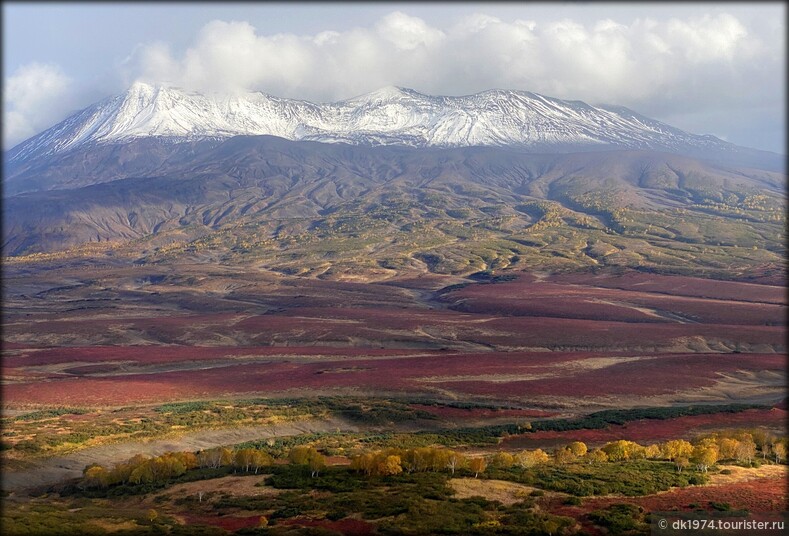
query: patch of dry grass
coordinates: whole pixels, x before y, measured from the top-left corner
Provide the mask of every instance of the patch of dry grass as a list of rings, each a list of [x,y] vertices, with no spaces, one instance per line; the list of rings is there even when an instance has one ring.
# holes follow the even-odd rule
[[[461,499],[476,496],[480,496],[491,501],[499,501],[506,506],[523,500],[529,496],[532,491],[536,488],[516,483],[506,481],[498,480],[467,478],[454,478],[449,480],[449,484],[455,493],[455,497]]]
[[[213,479],[177,484],[155,495],[167,495],[174,499],[190,496],[197,496],[198,492],[211,493],[224,493],[234,496],[255,496],[274,495],[281,492],[279,490],[264,486],[256,486],[269,475],[261,474],[252,476],[229,476]]]
[[[763,465],[757,468],[748,468],[732,465],[721,465],[720,468],[730,470],[731,474],[711,474],[709,484],[713,486],[731,484],[765,478],[781,478],[785,480],[789,477],[789,468],[785,465]]]

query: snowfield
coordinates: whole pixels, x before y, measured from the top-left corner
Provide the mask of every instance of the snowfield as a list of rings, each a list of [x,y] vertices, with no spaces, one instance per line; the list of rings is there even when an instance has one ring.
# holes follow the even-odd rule
[[[8,161],[13,162],[66,152],[90,144],[115,143],[137,138],[153,137],[178,141],[216,138],[223,139],[239,135],[271,135],[287,139],[362,145],[401,145],[421,147],[507,146],[554,149],[563,147],[653,149],[673,151],[689,147],[700,149],[722,149],[733,146],[712,136],[697,136],[639,115],[625,108],[609,106],[592,106],[579,101],[565,101],[523,91],[492,90],[469,96],[428,96],[410,89],[389,87],[344,101],[321,104],[275,97],[261,93],[223,94],[200,94],[175,88],[135,82],[126,93],[108,98],[81,111],[42,133],[20,144],[10,151]]]

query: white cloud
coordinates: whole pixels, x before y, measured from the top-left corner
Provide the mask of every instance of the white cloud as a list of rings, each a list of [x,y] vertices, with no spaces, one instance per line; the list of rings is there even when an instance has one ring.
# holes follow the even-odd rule
[[[420,18],[394,11],[370,26],[340,31],[329,30],[306,36],[291,34],[261,35],[247,22],[212,21],[202,28],[192,45],[178,58],[159,42],[137,48],[129,62],[138,76],[153,82],[171,82],[197,90],[216,89],[259,90],[281,96],[323,100],[346,98],[391,84],[442,94],[466,94],[495,87],[530,90],[558,97],[627,105],[648,113],[678,106],[692,107],[729,106],[737,99],[763,104],[765,97],[780,98],[780,90],[762,82],[773,79],[781,57],[763,53],[776,44],[764,42],[730,14],[659,21],[641,18],[626,24],[606,18],[587,24],[568,19],[540,23],[520,20],[509,22],[483,14],[470,15],[444,28],[433,27]]]
[[[283,97],[327,102],[351,97],[389,85],[407,86],[430,94],[461,95],[494,88],[529,90],[555,97],[628,106],[651,117],[677,119],[676,126],[690,128],[682,124],[683,114],[722,118],[732,109],[774,107],[777,117],[783,117],[785,40],[782,31],[758,31],[753,22],[723,13],[680,18],[619,20],[602,17],[598,20],[505,20],[480,13],[453,20],[440,27],[403,12],[393,12],[367,26],[340,30],[328,28],[310,35],[261,33],[248,22],[215,20],[204,25],[185,50],[175,51],[163,41],[138,45],[121,66],[127,85],[136,78],[199,90],[241,91],[256,90]],[[8,134],[32,133],[45,125],[47,114],[38,112],[39,105],[57,99],[69,82],[56,67],[37,65],[19,71],[7,82],[20,88],[27,84],[31,91],[13,90],[3,123]]]
[[[721,14],[715,17],[705,16],[691,23],[675,19],[669,21],[665,32],[667,39],[676,44],[676,48],[681,51],[690,63],[701,63],[710,61],[734,59],[737,53],[748,54],[748,50],[741,50],[742,46],[753,46],[747,40],[747,30],[733,15]]]
[[[434,46],[441,42],[446,35],[441,31],[430,27],[421,19],[409,16],[401,12],[393,12],[382,19],[376,26],[377,33],[386,40],[394,44],[397,49],[404,50],[412,50],[421,46],[426,47]]]
[[[62,113],[61,102],[71,84],[71,80],[55,65],[31,63],[18,68],[4,83],[3,100],[3,134],[6,147],[10,147],[51,125],[52,121]]]

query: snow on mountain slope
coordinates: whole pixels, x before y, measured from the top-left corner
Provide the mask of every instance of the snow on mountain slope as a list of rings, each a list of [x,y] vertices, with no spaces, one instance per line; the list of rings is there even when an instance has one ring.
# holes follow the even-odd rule
[[[592,106],[579,101],[565,101],[521,91],[494,90],[463,97],[439,97],[424,95],[409,89],[389,87],[345,101],[323,104],[274,97],[259,93],[231,95],[205,95],[174,88],[136,82],[125,94],[106,99],[81,111],[42,133],[18,145],[7,154],[7,162],[14,163],[65,152],[90,144],[107,144],[148,137],[177,141],[232,137],[238,135],[271,135],[293,140],[347,143],[361,145],[393,145],[453,147],[472,146],[514,146],[530,148],[582,148],[609,147],[679,151],[683,149],[726,150],[736,147],[711,136],[697,136],[641,116],[625,108]]]

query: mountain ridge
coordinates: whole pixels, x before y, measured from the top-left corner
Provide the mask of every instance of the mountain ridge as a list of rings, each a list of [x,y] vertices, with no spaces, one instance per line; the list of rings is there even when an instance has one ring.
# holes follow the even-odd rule
[[[783,250],[780,239],[785,176],[776,173],[737,171],[680,155],[645,151],[612,151],[547,155],[529,154],[506,147],[443,148],[383,147],[377,148],[287,140],[270,136],[237,136],[214,145],[198,145],[179,155],[167,155],[147,173],[136,165],[99,168],[104,179],[110,171],[116,179],[102,182],[85,175],[80,159],[73,163],[74,176],[85,180],[70,187],[18,194],[5,199],[2,254],[14,256],[61,251],[92,244],[122,244],[127,254],[150,263],[195,257],[200,262],[254,262],[271,269],[315,274],[329,264],[336,270],[409,271],[428,264],[433,272],[459,273],[509,265],[535,263],[633,263],[716,266],[726,251],[748,256],[748,263],[773,261]],[[151,139],[126,143],[128,153],[149,161]]]
[[[429,96],[407,88],[390,86],[345,100],[322,104],[255,93],[225,94],[188,92],[178,88],[135,82],[126,93],[107,98],[80,111],[58,124],[16,146],[6,153],[6,164],[14,165],[37,159],[60,155],[87,146],[120,143],[139,138],[156,138],[169,143],[213,139],[225,139],[238,135],[271,135],[294,141],[313,141],[367,146],[394,145],[421,147],[508,146],[535,152],[565,152],[616,149],[650,149],[698,157],[740,159],[744,165],[771,160],[764,168],[775,170],[783,163],[780,155],[737,146],[709,135],[694,135],[641,115],[624,107],[611,105],[593,106],[580,101],[561,100],[526,91],[494,89],[467,96]]]

